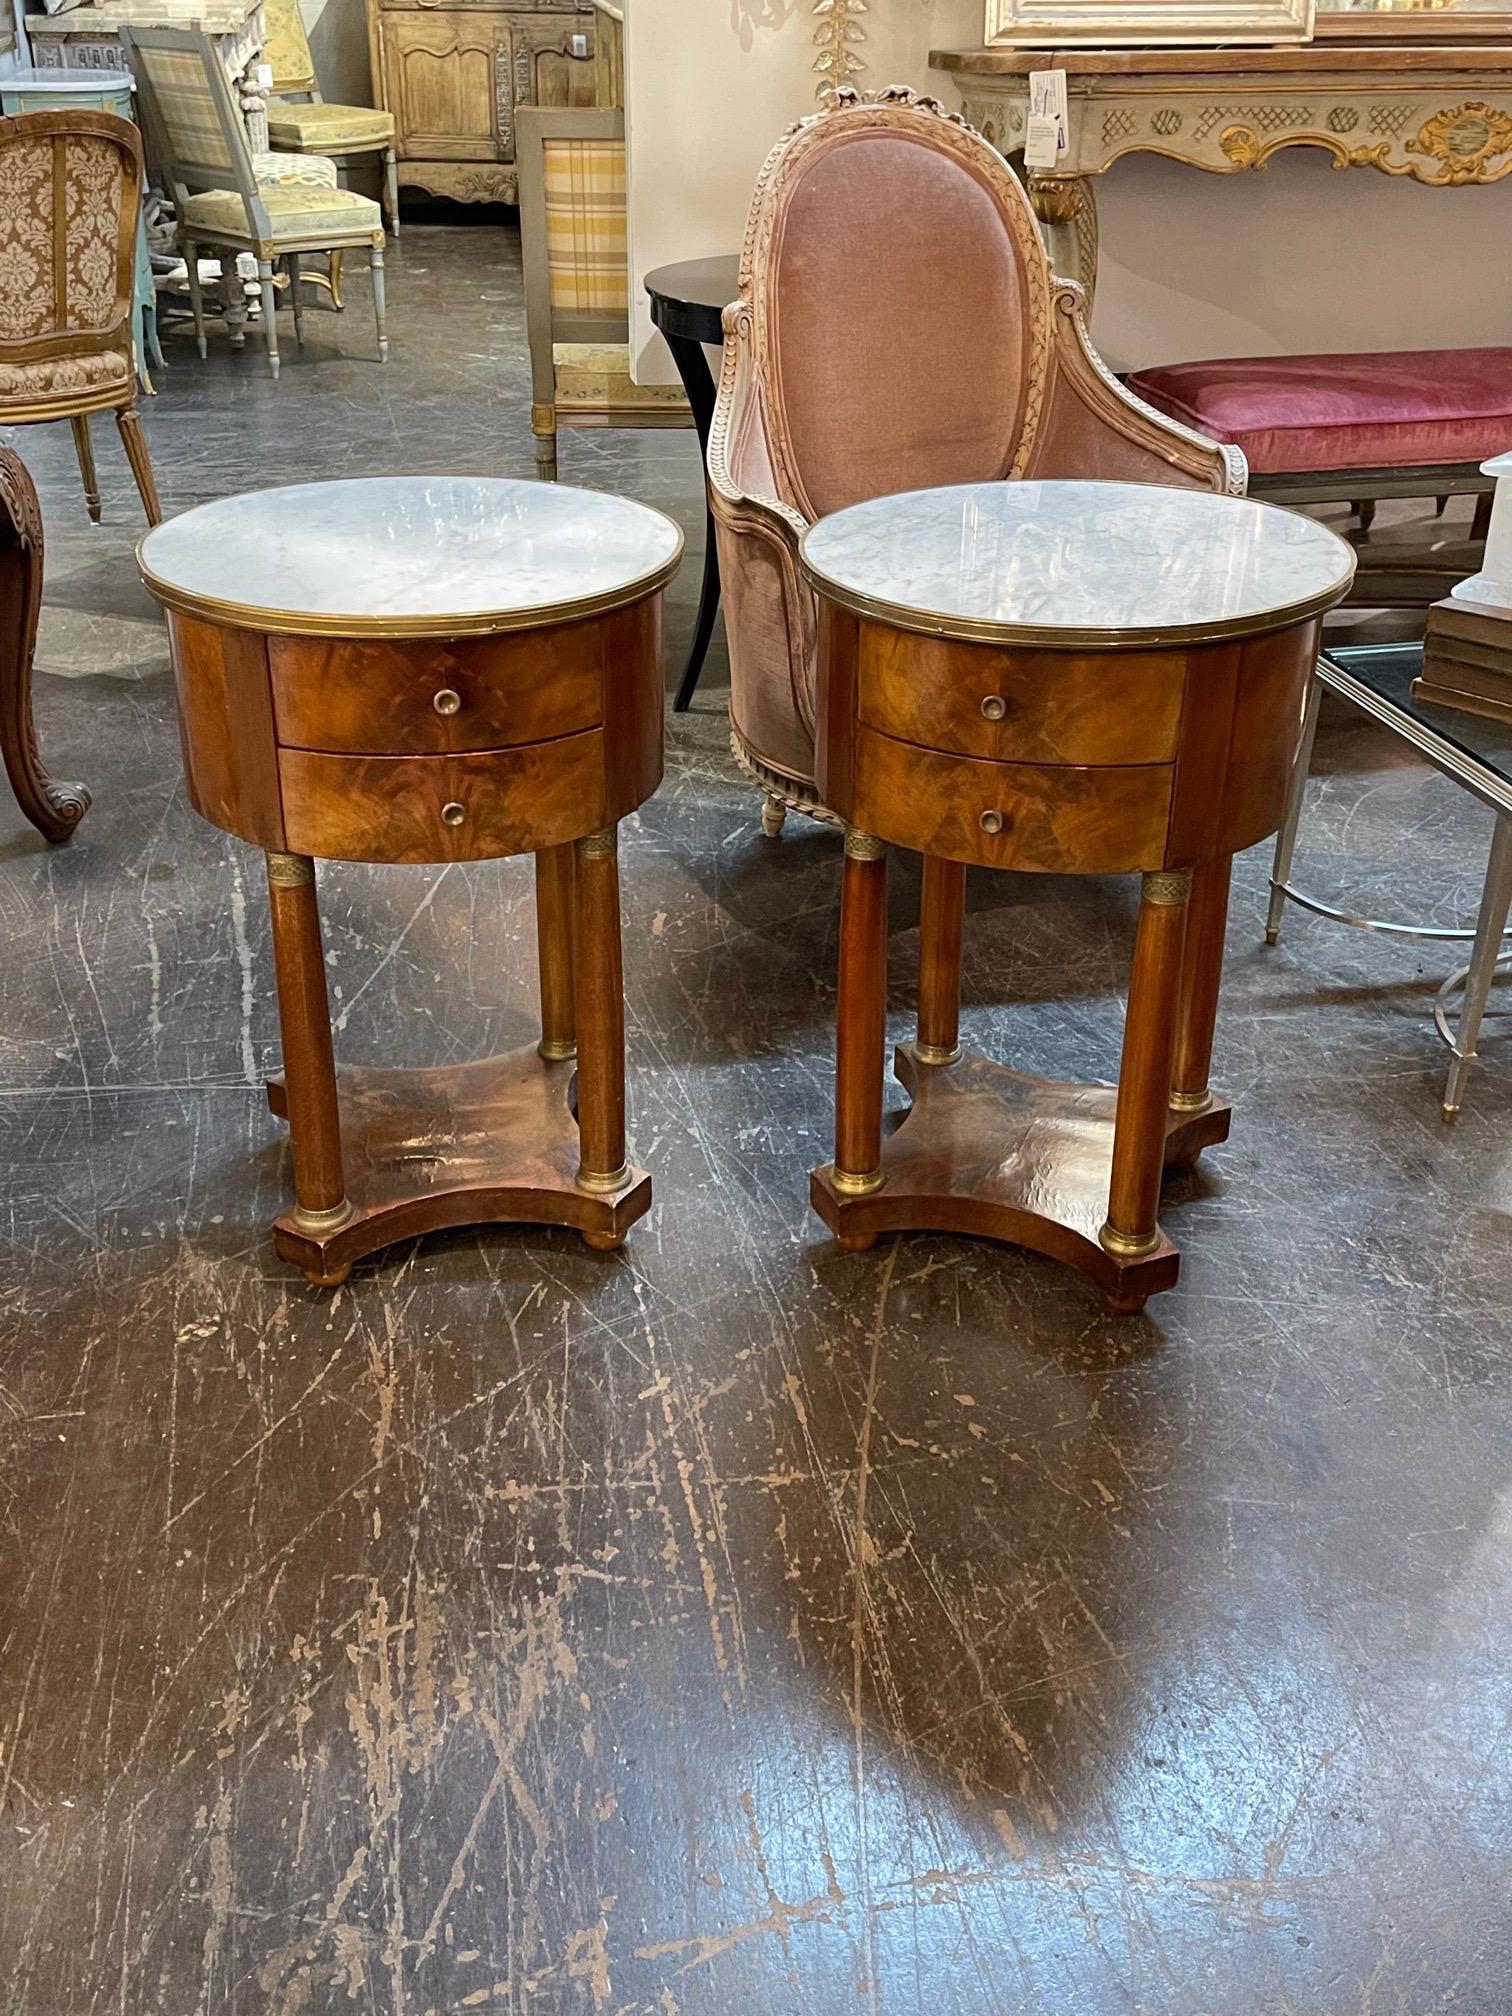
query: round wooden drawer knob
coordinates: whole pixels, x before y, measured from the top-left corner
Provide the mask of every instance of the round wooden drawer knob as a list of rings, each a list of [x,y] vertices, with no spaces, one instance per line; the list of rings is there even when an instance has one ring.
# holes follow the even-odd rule
[[[980,816],[979,823],[982,830],[989,834],[995,835],[1001,833],[1004,825],[1003,815],[998,810],[984,810]]]
[[[439,716],[454,716],[461,710],[461,696],[453,689],[443,688],[434,695],[432,706]]]
[[[980,709],[983,716],[990,721],[1000,721],[1005,718],[1007,710],[1007,702],[1000,695],[988,695],[981,700]]]
[[[466,809],[464,805],[453,800],[442,807],[441,816],[444,823],[450,827],[458,827],[464,823],[466,816]]]

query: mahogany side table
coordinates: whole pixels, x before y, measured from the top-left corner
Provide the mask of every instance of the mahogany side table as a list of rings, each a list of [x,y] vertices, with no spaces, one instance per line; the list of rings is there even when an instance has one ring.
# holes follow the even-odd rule
[[[143,578],[166,611],[191,802],[208,821],[266,851],[284,1062],[269,1103],[289,1124],[296,1202],[274,1223],[274,1248],[320,1285],[337,1285],[361,1255],[440,1227],[509,1220],[570,1225],[597,1249],[614,1248],[650,1204],[650,1178],[627,1164],[617,822],[654,792],[662,772],[661,594],[681,556],[681,532],[661,514],[615,497],[526,481],[404,477],[302,485],[222,499],[155,528],[137,549]],[[535,856],[542,1041],[529,1050],[441,1069],[335,1071],[315,879],[315,857],[378,863],[462,863],[530,852]]]
[[[1180,1256],[1157,1222],[1163,1168],[1186,1165],[1229,1133],[1230,1111],[1208,1085],[1233,853],[1274,833],[1282,818],[1323,613],[1346,594],[1355,568],[1352,549],[1317,523],[1271,506],[1192,491],[1098,482],[1009,482],[912,493],[864,502],[818,523],[804,538],[804,566],[820,599],[819,788],[846,825],[838,1001],[836,1161],[812,1176],[812,1203],[845,1249],[863,1250],[884,1230],[935,1229],[999,1237],[1082,1268],[1117,1310],[1132,1311],[1176,1281]],[[959,997],[966,866],[1073,875],[1142,874],[1142,892],[1118,1087],[1070,1085],[1018,1075],[959,1044]],[[897,1051],[896,1068],[914,1103],[895,1134],[882,1139],[887,844],[924,854],[917,1040]]]

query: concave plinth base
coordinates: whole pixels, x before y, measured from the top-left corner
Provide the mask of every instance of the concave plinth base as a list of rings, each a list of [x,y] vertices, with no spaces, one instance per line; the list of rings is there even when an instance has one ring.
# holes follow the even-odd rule
[[[344,1166],[353,1216],[336,1229],[312,1231],[301,1226],[293,1209],[274,1221],[274,1249],[323,1286],[338,1285],[358,1259],[388,1244],[439,1229],[498,1222],[555,1224],[577,1229],[595,1249],[615,1248],[651,1204],[650,1176],[632,1166],[621,1185],[610,1193],[589,1192],[578,1185],[580,1134],[568,1099],[576,1066],[570,1061],[544,1061],[533,1048],[467,1064],[427,1070],[356,1069],[338,1072]],[[268,1082],[270,1108],[287,1119],[283,1080]]]
[[[1117,1089],[1064,1083],[1022,1075],[968,1050],[951,1065],[921,1065],[908,1045],[895,1055],[895,1072],[914,1100],[900,1127],[882,1143],[881,1188],[860,1197],[837,1188],[833,1164],[812,1174],[812,1205],[846,1250],[863,1250],[885,1231],[934,1230],[994,1238],[1027,1247],[1080,1269],[1093,1279],[1115,1309],[1132,1312],[1177,1280],[1180,1252],[1162,1232],[1150,1253],[1124,1258],[1106,1250],[1098,1237],[1107,1217]],[[1199,1113],[1170,1112],[1165,1166],[1190,1167],[1204,1148],[1228,1138],[1232,1111],[1216,1099]]]

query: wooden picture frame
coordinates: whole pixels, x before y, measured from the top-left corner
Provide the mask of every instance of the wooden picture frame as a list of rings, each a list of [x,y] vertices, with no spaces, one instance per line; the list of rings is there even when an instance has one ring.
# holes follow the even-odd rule
[[[1315,0],[987,0],[986,37],[988,45],[1050,48],[1079,46],[1114,47],[1270,45],[1307,42],[1314,31]]]

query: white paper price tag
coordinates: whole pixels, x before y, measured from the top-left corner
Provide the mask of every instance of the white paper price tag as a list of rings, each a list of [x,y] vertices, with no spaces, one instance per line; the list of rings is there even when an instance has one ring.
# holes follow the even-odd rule
[[[1024,159],[1026,167],[1033,169],[1047,169],[1055,166],[1059,153],[1059,131],[1056,120],[1050,115],[1031,112],[1027,120]]]
[[[1066,72],[1060,68],[1030,73],[1029,134],[1034,134],[1036,120],[1052,121],[1054,136],[1054,150],[1049,160],[1037,159],[1030,155],[1026,143],[1026,163],[1031,166],[1052,166],[1055,157],[1066,152],[1069,144],[1067,82]]]

